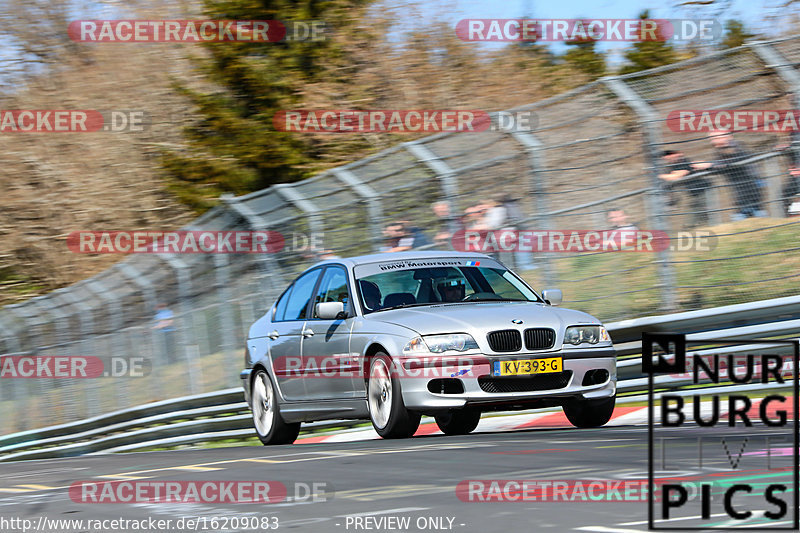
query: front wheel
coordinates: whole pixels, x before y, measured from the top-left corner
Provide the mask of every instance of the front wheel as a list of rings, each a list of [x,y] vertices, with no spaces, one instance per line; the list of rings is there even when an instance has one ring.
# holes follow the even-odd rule
[[[300,429],[300,423],[285,423],[278,410],[277,396],[270,378],[263,369],[257,371],[253,379],[251,405],[255,429],[258,437],[264,445],[283,444],[291,444],[296,440]]]
[[[435,416],[435,420],[440,430],[447,435],[464,435],[472,432],[477,426],[481,417],[481,410],[466,408],[452,411],[439,415]]]
[[[572,399],[563,405],[564,413],[571,424],[579,428],[591,428],[603,426],[610,420],[614,410],[615,404],[615,396],[610,398],[595,400],[582,400]]]
[[[385,353],[378,353],[371,361],[367,386],[367,396],[369,412],[373,426],[378,434],[384,438],[406,438],[412,436],[419,427],[421,415],[407,410],[403,402],[400,382],[398,377],[392,374],[390,370],[392,364],[390,359]]]

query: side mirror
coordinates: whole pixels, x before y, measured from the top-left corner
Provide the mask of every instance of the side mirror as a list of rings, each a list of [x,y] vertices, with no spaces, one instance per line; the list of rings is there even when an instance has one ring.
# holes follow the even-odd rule
[[[335,319],[346,318],[346,314],[344,310],[344,303],[336,301],[334,302],[324,302],[316,304],[316,316],[321,319],[333,320]]]
[[[561,304],[563,299],[563,295],[561,289],[547,289],[542,291],[542,297],[545,301],[547,303],[554,306],[557,306]]]

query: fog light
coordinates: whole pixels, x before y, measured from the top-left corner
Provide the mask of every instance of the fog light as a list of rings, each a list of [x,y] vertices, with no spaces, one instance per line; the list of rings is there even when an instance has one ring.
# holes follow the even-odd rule
[[[608,380],[609,376],[608,370],[604,369],[593,369],[586,372],[582,382],[582,386],[587,386],[600,384],[604,383]]]

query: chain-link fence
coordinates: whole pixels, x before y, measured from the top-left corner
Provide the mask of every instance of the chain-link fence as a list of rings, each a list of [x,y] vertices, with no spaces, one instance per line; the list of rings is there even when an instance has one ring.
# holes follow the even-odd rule
[[[91,355],[109,363],[113,357],[142,357],[152,369],[146,377],[79,379],[0,379],[0,432],[5,433],[65,422],[147,402],[239,385],[243,345],[250,324],[263,313],[286,284],[321,257],[334,254],[344,257],[379,251],[387,247],[383,228],[401,221],[416,233],[415,247],[450,249],[449,235],[475,221],[461,214],[494,199],[505,209],[504,227],[543,230],[600,230],[634,226],[668,233],[674,246],[688,230],[714,233],[711,250],[690,246],[646,253],[598,251],[500,253],[500,258],[515,267],[535,288],[560,287],[565,295],[564,305],[587,311],[607,320],[750,301],[798,293],[800,262],[796,257],[800,188],[789,171],[799,160],[800,140],[785,133],[744,132],[728,138],[738,156],[725,158],[706,133],[678,133],[667,127],[667,115],[678,109],[727,109],[758,110],[799,108],[800,84],[800,37],[757,43],[629,76],[605,78],[571,92],[518,109],[536,114],[535,128],[502,131],[445,133],[406,143],[302,182],[276,186],[238,198],[228,197],[185,229],[220,230],[246,229],[279,231],[287,241],[283,251],[270,254],[135,254],[99,275],[62,290],[0,310],[3,355]],[[666,178],[674,169],[689,166],[689,179],[671,181]]]

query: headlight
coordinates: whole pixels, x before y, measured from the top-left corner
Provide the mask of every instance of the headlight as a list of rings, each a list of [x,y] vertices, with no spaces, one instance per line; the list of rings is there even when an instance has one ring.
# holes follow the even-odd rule
[[[418,336],[411,340],[404,346],[403,351],[404,354],[424,353],[428,353],[429,351],[428,347],[422,337]]]
[[[407,354],[426,353],[442,353],[450,351],[462,352],[473,349],[479,349],[476,342],[469,334],[450,334],[446,335],[434,335],[422,337],[416,337],[407,343],[403,349],[403,353]]]
[[[462,352],[473,349],[478,349],[478,346],[473,337],[467,334],[450,334],[448,335],[441,335],[425,336],[424,339],[428,346],[431,353],[442,353],[448,351],[453,351]]]
[[[600,342],[610,342],[610,337],[606,329],[602,326],[571,326],[566,329],[564,340],[565,344],[579,345],[584,343],[593,344],[597,344]]]

